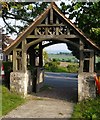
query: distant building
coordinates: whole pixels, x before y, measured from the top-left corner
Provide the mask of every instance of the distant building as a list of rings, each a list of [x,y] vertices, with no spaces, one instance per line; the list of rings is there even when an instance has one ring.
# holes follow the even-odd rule
[[[8,60],[8,56],[5,56],[2,51],[14,41],[13,39],[12,39],[8,36],[4,34],[2,34],[2,29],[0,27],[0,61],[3,61],[1,60],[6,61]]]

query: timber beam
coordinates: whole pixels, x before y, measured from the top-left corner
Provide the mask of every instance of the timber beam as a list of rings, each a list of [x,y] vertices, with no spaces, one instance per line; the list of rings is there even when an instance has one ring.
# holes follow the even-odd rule
[[[64,24],[60,23],[62,24],[43,24],[37,25],[37,29],[39,27],[64,27],[66,25]]]
[[[42,49],[44,49],[44,48],[54,44],[58,44],[63,42],[49,42],[49,43],[42,45]]]
[[[70,39],[79,38],[79,37],[73,34],[71,35],[30,35],[26,37],[30,39],[43,38],[59,38],[57,39],[63,38]]]
[[[39,43],[43,41],[50,41],[48,40],[55,41],[59,41],[62,42],[60,41],[67,43],[73,44],[75,46],[79,49],[79,45],[74,42],[71,41],[66,39],[60,38],[61,39],[53,38],[48,38],[50,39],[44,38],[40,38],[38,39],[33,41],[28,43],[28,44],[25,45],[26,50],[31,46]]]

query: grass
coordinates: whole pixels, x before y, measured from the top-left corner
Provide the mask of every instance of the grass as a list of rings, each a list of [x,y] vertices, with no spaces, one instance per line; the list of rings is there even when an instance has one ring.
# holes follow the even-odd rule
[[[76,59],[75,56],[62,54],[48,54],[49,58],[53,59],[57,59],[66,61],[71,60],[69,61],[74,60]]]
[[[21,96],[16,93],[14,93],[10,92],[7,88],[3,86],[0,86],[0,89],[2,87],[2,115],[5,115],[9,112],[14,109],[18,106],[25,102],[25,99],[21,97]],[[1,114],[1,110],[0,112]]]
[[[55,68],[53,67],[45,68],[45,71],[50,72],[67,72],[67,69],[64,67],[59,66]]]
[[[91,99],[85,100],[76,104],[74,108],[73,114],[72,115],[72,119],[75,118],[77,118],[79,120],[83,119],[82,118],[90,120],[96,119],[94,120],[100,120],[100,96],[94,99]]]
[[[52,62],[46,63],[44,67],[46,71],[51,72],[59,72],[72,73],[77,73],[79,68],[79,65],[76,63],[68,63],[70,64],[66,67],[61,66],[58,64],[56,63],[58,62],[54,62],[50,61]]]

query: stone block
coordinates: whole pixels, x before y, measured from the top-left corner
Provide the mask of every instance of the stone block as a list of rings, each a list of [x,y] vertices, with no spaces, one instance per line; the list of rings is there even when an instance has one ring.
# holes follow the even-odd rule
[[[27,73],[21,72],[11,72],[10,77],[10,90],[13,91],[14,91],[23,95],[24,96],[26,96],[28,92],[32,92],[32,88],[31,90],[32,86],[31,82],[32,83],[31,75],[30,71],[25,72]]]
[[[97,73],[80,73],[78,76],[78,101],[81,101],[88,98],[95,98],[96,96],[96,89],[94,77],[96,74]]]

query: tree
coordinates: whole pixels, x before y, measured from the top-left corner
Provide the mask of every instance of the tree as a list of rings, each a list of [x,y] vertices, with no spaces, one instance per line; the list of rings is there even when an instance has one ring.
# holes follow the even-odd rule
[[[43,52],[44,63],[47,63],[49,59],[48,54],[44,49]]]
[[[4,22],[6,25],[6,29],[7,33],[12,33],[10,34],[14,33],[18,34],[21,31],[26,27],[33,22],[34,18],[36,17],[43,12],[46,7],[47,7],[48,3],[46,2],[11,2],[7,3],[5,2],[1,2],[2,6],[2,18]],[[14,20],[16,20],[16,23],[17,24],[12,24],[13,19]],[[20,26],[17,22],[19,21],[21,22]],[[10,22],[9,20],[10,18]]]
[[[67,5],[63,2],[61,2],[60,6],[61,6],[60,8],[63,13],[68,15],[71,20],[75,19],[74,20],[74,23],[89,37],[93,39],[96,44],[100,45],[99,39],[100,37],[100,1],[98,2],[77,2],[73,1],[70,5]],[[5,3],[7,2],[2,2],[2,17],[4,22],[5,22],[7,30],[7,33],[16,33],[18,34],[22,29],[26,27],[33,21],[36,16],[42,13],[47,6],[48,6],[49,2],[13,2]],[[19,21],[23,24],[21,25],[17,25],[19,24],[13,25],[7,21],[10,19],[16,19],[14,20]]]
[[[72,19],[70,20],[75,19],[74,23],[89,37],[93,39],[95,43],[97,43],[100,47],[100,41],[99,43],[100,35],[100,1],[98,2],[74,2],[70,5],[67,5],[66,7],[65,3],[61,3],[61,9],[64,13],[69,15],[69,18]]]

